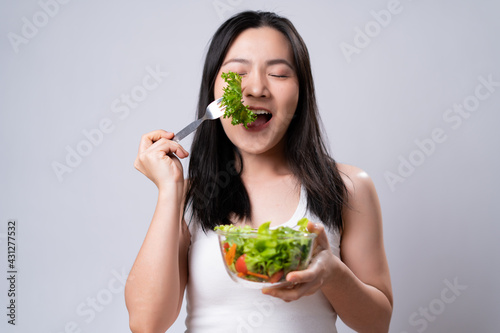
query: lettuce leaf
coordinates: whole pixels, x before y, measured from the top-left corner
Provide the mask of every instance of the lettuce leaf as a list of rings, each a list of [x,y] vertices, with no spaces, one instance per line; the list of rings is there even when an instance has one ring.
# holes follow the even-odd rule
[[[226,73],[222,73],[221,77],[226,81],[227,86],[223,88],[224,92],[221,103],[221,106],[225,106],[225,111],[223,117],[225,118],[232,117],[231,121],[232,125],[242,124],[248,129],[247,125],[256,120],[256,115],[247,106],[242,103],[241,76],[238,74],[230,71]]]

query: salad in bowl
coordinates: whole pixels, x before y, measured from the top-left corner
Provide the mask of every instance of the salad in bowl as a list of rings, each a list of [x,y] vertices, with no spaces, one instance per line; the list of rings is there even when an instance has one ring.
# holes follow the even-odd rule
[[[307,231],[307,217],[297,221],[297,229],[285,226],[281,226],[274,229],[270,228],[270,222],[263,223],[257,230],[247,226],[221,225],[214,229],[218,236],[223,262],[230,277],[235,281],[247,287],[254,288],[276,287],[290,284],[286,280],[286,275],[292,271],[304,270],[308,267],[312,254],[313,244],[316,234]]]

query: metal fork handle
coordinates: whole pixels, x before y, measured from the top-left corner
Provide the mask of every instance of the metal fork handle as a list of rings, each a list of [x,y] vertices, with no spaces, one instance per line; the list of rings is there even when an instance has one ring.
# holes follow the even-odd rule
[[[178,142],[185,138],[188,135],[195,131],[198,126],[205,120],[208,119],[204,116],[194,121],[188,125],[176,134],[172,140],[176,142]]]

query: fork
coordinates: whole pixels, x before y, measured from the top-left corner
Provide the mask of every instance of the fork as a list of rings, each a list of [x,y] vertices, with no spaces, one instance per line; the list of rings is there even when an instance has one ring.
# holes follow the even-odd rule
[[[209,104],[204,115],[200,118],[194,121],[188,125],[180,131],[173,137],[172,141],[178,142],[185,138],[188,135],[195,131],[197,127],[199,127],[203,121],[208,120],[214,120],[220,118],[224,113],[225,108],[221,108],[219,105],[222,100],[222,97]]]

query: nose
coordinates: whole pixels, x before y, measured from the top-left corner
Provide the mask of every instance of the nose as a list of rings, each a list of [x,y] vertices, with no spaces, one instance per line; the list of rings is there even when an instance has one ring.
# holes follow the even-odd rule
[[[250,97],[260,98],[269,96],[269,92],[266,79],[266,75],[255,71],[246,75],[242,79],[242,92],[243,96]]]

